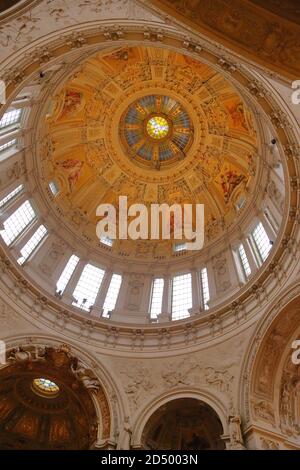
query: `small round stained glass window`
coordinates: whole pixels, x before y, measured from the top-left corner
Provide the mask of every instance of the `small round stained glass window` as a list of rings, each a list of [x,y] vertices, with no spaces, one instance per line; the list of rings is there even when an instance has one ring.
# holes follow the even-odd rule
[[[59,392],[59,386],[54,382],[48,379],[44,378],[37,378],[33,380],[33,388],[38,394],[42,394],[42,395],[51,397],[56,396]]]
[[[168,122],[164,117],[160,116],[155,116],[151,118],[150,118],[147,123],[147,131],[150,137],[154,139],[161,139],[167,136],[167,135],[169,131],[169,126]]]

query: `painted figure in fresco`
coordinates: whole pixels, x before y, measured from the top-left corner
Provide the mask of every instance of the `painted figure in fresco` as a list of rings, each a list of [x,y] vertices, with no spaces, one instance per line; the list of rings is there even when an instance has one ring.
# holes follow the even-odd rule
[[[232,170],[226,170],[221,176],[221,185],[224,196],[226,202],[228,202],[232,193],[237,186],[245,179],[245,176],[241,174],[237,174],[237,172]]]
[[[57,166],[58,166],[63,169],[67,176],[68,181],[69,185],[69,190],[72,191],[78,180],[83,166],[83,162],[79,160],[73,159],[68,159],[61,162],[57,162]]]
[[[64,105],[62,113],[62,115],[66,115],[76,111],[80,106],[81,105],[82,97],[81,93],[73,90],[67,90],[66,92]]]
[[[247,131],[248,131],[248,129],[244,114],[244,110],[243,105],[242,103],[238,103],[234,105],[227,108],[231,117],[233,124],[234,128],[242,128]]]

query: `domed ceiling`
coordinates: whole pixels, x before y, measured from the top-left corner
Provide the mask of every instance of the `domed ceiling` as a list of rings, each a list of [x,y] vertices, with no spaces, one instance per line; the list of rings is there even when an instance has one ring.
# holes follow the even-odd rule
[[[99,54],[86,61],[51,101],[45,121],[41,121],[42,143],[42,157],[39,161],[41,176],[46,188],[51,181],[56,182],[60,193],[54,198],[48,190],[47,196],[63,224],[68,226],[77,237],[99,250],[108,250],[96,238],[96,208],[101,203],[111,203],[118,207],[119,196],[128,196],[128,205],[135,203],[169,203],[203,203],[205,207],[205,243],[220,235],[237,221],[252,196],[257,165],[257,140],[252,114],[233,86],[219,73],[207,65],[170,50],[151,47],[123,47],[104,56]],[[166,259],[173,256],[173,240],[116,240],[110,250],[117,255],[148,259]]]
[[[76,362],[66,351],[62,345],[61,349],[48,348],[41,353],[42,357],[33,359],[31,353],[21,350],[17,352],[18,360],[8,359],[9,365],[0,370],[0,449],[33,450],[70,450],[89,449],[96,439],[97,435],[97,417],[91,396],[80,381],[76,378],[72,372],[71,366],[76,369]]]

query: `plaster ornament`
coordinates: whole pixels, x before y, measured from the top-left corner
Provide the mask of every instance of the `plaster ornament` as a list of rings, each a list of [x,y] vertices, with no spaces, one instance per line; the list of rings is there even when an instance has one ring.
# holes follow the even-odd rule
[[[260,436],[261,445],[264,450],[279,450],[279,443],[275,441],[261,437]]]
[[[255,401],[253,401],[252,405],[254,413],[256,419],[261,419],[269,423],[274,427],[275,425],[275,417],[273,408],[272,404],[263,400]]]
[[[15,348],[7,353],[7,359],[8,363],[15,362],[38,361],[42,360],[43,362],[45,359],[46,351],[45,347],[33,346],[23,346],[25,347],[21,347]]]

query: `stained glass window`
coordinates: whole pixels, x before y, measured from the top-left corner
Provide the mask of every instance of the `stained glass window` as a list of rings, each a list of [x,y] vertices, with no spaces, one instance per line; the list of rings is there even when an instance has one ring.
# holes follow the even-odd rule
[[[33,380],[33,387],[36,391],[48,396],[55,395],[59,392],[59,388],[57,384],[54,382],[48,379],[44,378],[37,378]]]
[[[169,126],[167,121],[164,117],[160,116],[155,116],[151,118],[150,118],[147,124],[147,131],[150,136],[154,139],[161,139],[165,137],[168,134],[169,130]]]

